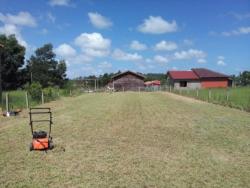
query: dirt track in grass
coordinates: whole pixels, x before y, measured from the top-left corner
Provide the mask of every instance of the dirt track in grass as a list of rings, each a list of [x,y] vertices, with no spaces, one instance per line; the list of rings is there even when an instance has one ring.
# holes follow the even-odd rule
[[[54,114],[54,126],[52,130],[52,134],[56,145],[55,149],[47,153],[41,152],[29,152],[28,148],[31,138],[27,114],[14,118],[0,118],[0,187],[46,187],[167,187],[247,187],[250,183],[250,114],[245,112],[181,97],[163,93],[140,93],[127,92],[111,94],[106,93],[98,94],[86,94],[72,98],[66,98],[44,105],[52,107]]]

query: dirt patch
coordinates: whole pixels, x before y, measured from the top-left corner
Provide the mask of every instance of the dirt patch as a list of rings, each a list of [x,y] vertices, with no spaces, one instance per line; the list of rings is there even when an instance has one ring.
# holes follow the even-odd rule
[[[207,104],[206,102],[202,101],[192,98],[186,97],[187,96],[182,96],[175,94],[167,92],[165,92],[166,95],[177,100],[179,100],[190,103],[194,103]]]

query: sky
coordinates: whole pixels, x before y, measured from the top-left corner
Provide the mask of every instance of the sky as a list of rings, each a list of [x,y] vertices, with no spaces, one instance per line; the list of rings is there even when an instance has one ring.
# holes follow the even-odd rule
[[[192,0],[173,1],[167,0],[21,0],[0,0],[0,33],[8,35],[15,34],[20,44],[26,47],[26,60],[34,53],[35,49],[47,43],[52,43],[58,60],[64,59],[67,64],[67,74],[69,78],[74,78],[79,76],[96,75],[113,72],[129,70],[144,73],[165,73],[169,70],[189,70],[193,68],[207,68],[227,74],[237,74],[244,70],[250,70],[250,0],[244,0]]]

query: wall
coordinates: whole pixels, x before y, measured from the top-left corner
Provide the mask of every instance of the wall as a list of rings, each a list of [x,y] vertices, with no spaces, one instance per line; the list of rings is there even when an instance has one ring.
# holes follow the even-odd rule
[[[192,89],[201,88],[201,83],[198,81],[187,81],[187,87],[180,87],[180,81],[174,81],[174,85],[173,85],[175,89]]]
[[[134,75],[130,74],[125,74],[127,75],[122,75],[121,77],[115,78],[114,82],[114,86],[115,90],[120,91],[138,91],[140,87],[141,90],[145,89],[144,88],[144,80]],[[114,87],[113,86],[112,80],[109,85],[110,87]]]
[[[228,87],[228,80],[217,80],[219,81],[215,80],[203,80],[201,83],[202,88],[224,88]]]

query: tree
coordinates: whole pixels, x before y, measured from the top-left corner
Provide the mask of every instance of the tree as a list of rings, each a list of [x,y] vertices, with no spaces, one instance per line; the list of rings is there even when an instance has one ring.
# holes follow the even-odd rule
[[[1,68],[2,88],[5,90],[15,89],[19,87],[23,84],[22,81],[22,73],[21,68],[24,64],[25,47],[21,46],[18,42],[15,37],[15,35],[5,36],[7,35],[0,35],[0,42],[4,47],[4,48],[0,50],[2,51],[1,56]]]
[[[239,82],[241,86],[249,86],[250,84],[250,71],[242,71],[244,72],[240,73],[239,78]]]
[[[32,55],[28,61],[27,67],[27,71],[30,76],[31,82],[39,82],[43,87],[54,86],[59,86],[59,87],[63,86],[64,82],[66,78],[66,64],[64,60],[63,60],[59,62],[55,59],[56,56],[54,52],[53,53],[53,48],[52,44],[46,44],[40,48],[36,50],[34,55]]]

